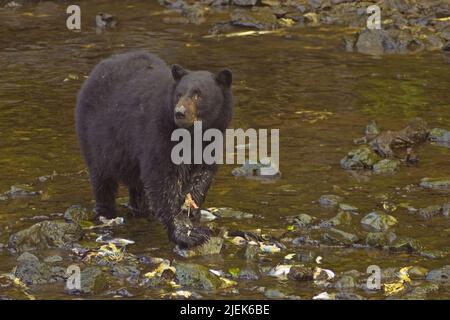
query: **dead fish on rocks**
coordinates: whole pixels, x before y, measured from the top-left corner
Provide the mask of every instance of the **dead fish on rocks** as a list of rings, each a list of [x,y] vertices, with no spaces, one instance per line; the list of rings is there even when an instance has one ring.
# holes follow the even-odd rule
[[[126,252],[126,246],[119,247],[112,243],[108,243],[96,249],[83,250],[79,251],[82,255],[82,260],[88,263],[94,263],[100,265],[106,265],[110,266],[118,263],[125,262],[133,265],[137,265],[139,260],[136,256],[130,253]]]
[[[108,227],[112,227],[122,225],[124,224],[124,218],[122,217],[117,217],[113,219],[108,219],[100,215],[99,220],[102,223],[99,225],[97,225],[89,227],[89,229],[103,228]]]
[[[218,216],[211,212],[207,210],[203,210],[203,208],[200,212],[201,216],[201,218],[200,216],[201,221],[212,221],[218,219]]]
[[[3,194],[6,196],[13,199],[22,197],[33,196],[42,194],[42,191],[35,191],[30,185],[24,184],[20,184],[22,185],[14,185],[9,188],[11,189],[7,191]]]
[[[107,234],[103,235],[100,235],[96,240],[97,243],[104,243],[106,244],[111,243],[119,247],[124,247],[131,244],[134,244],[135,242],[131,240],[120,238],[112,238],[111,235]]]
[[[207,213],[208,212],[213,215],[217,218],[225,218],[246,219],[250,219],[254,217],[254,215],[250,213],[245,212],[230,208],[224,207],[219,208],[213,207],[207,209]],[[202,213],[202,215],[206,215],[206,213]],[[209,217],[211,218],[210,214]]]

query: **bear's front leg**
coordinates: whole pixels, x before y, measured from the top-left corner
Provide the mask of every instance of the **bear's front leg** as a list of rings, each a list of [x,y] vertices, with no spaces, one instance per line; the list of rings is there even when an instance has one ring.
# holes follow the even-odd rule
[[[191,198],[193,203],[191,203],[190,210],[190,217],[192,221],[199,221],[201,216],[201,209],[214,176],[217,170],[217,165],[200,165],[195,167],[193,171],[190,184],[188,190],[188,194]],[[190,201],[190,199],[186,199],[185,203]]]
[[[180,211],[180,213],[172,219],[169,223],[167,227],[168,235],[170,240],[177,244],[182,249],[195,247],[201,245],[209,240],[211,235],[211,231],[207,228],[202,227],[194,225],[192,221],[185,213],[185,211]]]
[[[145,183],[145,193],[147,198],[147,202],[155,204],[156,214],[159,219],[164,225],[168,233],[169,239],[181,248],[191,248],[202,244],[208,241],[211,233],[209,229],[198,226],[193,223],[190,218],[187,210],[183,210],[183,206],[187,195],[183,190],[182,186],[179,181],[166,179],[163,181],[156,181]]]

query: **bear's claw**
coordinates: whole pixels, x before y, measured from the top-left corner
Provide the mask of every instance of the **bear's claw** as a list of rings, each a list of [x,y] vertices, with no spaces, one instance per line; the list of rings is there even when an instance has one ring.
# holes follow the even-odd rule
[[[200,227],[195,227],[189,224],[185,224],[187,225],[177,226],[173,230],[169,230],[169,234],[170,240],[177,244],[181,249],[191,248],[197,246],[201,245],[208,241],[211,235],[211,231],[209,229]]]

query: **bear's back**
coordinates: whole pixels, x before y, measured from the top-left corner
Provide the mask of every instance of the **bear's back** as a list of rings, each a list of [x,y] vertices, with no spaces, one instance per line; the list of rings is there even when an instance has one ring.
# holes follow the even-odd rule
[[[100,62],[93,70],[84,84],[78,97],[77,109],[79,113],[88,114],[93,111],[97,112],[106,111],[110,112],[115,110],[120,111],[127,110],[128,112],[139,111],[144,111],[150,108],[158,107],[167,99],[173,87],[173,79],[171,75],[171,71],[163,60],[153,54],[142,51],[114,55]]]

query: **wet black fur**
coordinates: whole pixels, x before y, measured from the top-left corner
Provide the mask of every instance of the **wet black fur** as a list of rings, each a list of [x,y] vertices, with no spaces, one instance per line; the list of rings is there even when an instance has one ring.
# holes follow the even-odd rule
[[[157,56],[143,52],[134,52],[112,56],[98,64],[84,84],[78,96],[76,114],[76,127],[80,146],[88,168],[92,187],[96,202],[95,213],[110,218],[116,215],[115,199],[119,182],[129,187],[130,205],[140,215],[154,214],[166,227],[171,240],[183,247],[191,247],[202,243],[208,239],[210,230],[196,226],[181,209],[187,193],[191,193],[196,203],[201,207],[216,170],[216,165],[174,165],[170,158],[172,147],[177,143],[171,141],[171,134],[176,127],[174,121],[174,108],[179,94],[190,94],[190,90],[201,90],[203,99],[198,108],[199,115],[203,121],[203,129],[216,128],[224,132],[232,117],[231,73],[225,70],[217,75],[204,71],[187,71],[178,66],[170,68]]]

